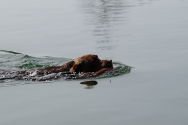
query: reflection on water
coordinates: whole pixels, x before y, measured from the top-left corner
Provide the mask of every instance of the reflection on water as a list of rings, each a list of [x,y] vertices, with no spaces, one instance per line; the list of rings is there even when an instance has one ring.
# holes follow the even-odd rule
[[[138,0],[134,1],[118,0],[84,0],[83,3],[84,13],[87,21],[85,22],[90,26],[92,26],[92,32],[95,37],[96,37],[96,41],[98,48],[98,49],[105,50],[109,50],[113,49],[116,45],[116,44],[119,40],[117,36],[122,35],[118,33],[119,29],[123,23],[126,23],[127,18],[126,11],[127,13],[129,7],[131,7],[143,5],[152,1],[150,0]],[[126,33],[123,33],[123,35],[126,35]]]
[[[113,42],[117,42],[113,39],[114,37],[114,30],[118,30],[117,27],[122,21],[125,21],[125,17],[121,14],[126,12],[126,1],[122,0],[88,0],[83,2],[84,4],[84,11],[86,15],[87,19],[87,24],[93,26],[93,27],[92,31],[93,35],[97,37],[97,40],[98,48],[104,50],[110,50],[114,48]]]
[[[86,85],[85,89],[90,89],[94,88],[94,86],[98,84],[97,81],[84,81],[79,84]]]

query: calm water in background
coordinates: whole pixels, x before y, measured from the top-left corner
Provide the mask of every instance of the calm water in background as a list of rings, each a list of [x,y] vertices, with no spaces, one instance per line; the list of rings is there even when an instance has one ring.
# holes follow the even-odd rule
[[[52,1],[48,0],[34,0],[30,1],[22,0],[8,0],[4,1],[0,0],[0,5],[0,49],[16,51],[33,56],[49,56],[74,58],[87,53],[96,53],[102,58],[108,58],[134,67],[134,70],[129,74],[117,77],[97,80],[98,84],[91,89],[86,89],[85,85],[80,85],[80,81],[66,81],[62,80],[45,83],[35,83],[14,81],[15,86],[3,87],[0,88],[0,124],[5,125],[34,125],[39,125],[43,124],[50,125],[89,125],[94,125],[98,124],[107,125],[121,124],[132,125],[187,125],[188,107],[188,77],[188,69],[187,65],[188,61],[188,18],[187,14],[188,8],[188,1],[184,0],[71,0],[67,1],[57,0]]]

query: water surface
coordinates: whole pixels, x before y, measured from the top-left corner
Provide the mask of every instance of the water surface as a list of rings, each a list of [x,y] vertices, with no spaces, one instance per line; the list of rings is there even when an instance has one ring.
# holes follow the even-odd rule
[[[67,1],[57,0],[52,1],[48,0],[34,0],[30,1],[24,0],[8,0],[4,1],[0,1],[0,14],[1,18],[0,23],[0,50],[9,50],[26,54],[35,57],[40,58],[44,56],[66,58],[74,58],[87,53],[93,53],[97,54],[102,58],[110,59],[136,68],[129,74],[111,78],[100,79],[96,80],[97,84],[91,89],[84,89],[88,86],[80,83],[85,81],[64,81],[60,80],[42,83],[38,82],[33,83],[29,82],[11,81],[7,83],[13,82],[15,86],[0,87],[0,97],[1,101],[0,108],[0,124],[5,125],[33,125],[50,124],[59,125],[94,125],[98,124],[109,125],[119,124],[134,125],[168,125],[187,125],[188,105],[188,87],[187,83],[188,69],[187,65],[188,61],[187,54],[188,56],[188,17],[186,13],[188,10],[188,2],[185,0],[71,0]]]

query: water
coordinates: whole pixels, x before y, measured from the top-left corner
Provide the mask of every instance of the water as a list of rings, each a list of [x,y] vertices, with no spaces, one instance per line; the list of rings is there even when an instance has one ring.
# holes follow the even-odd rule
[[[4,1],[0,1],[0,14],[1,18],[0,23],[0,41],[1,45],[0,50],[9,50],[26,54],[34,57],[41,58],[44,56],[66,58],[74,58],[87,53],[93,53],[97,54],[102,58],[110,59],[134,67],[134,69],[128,74],[110,78],[97,79],[97,84],[90,89],[85,84],[81,84],[85,80],[67,81],[60,80],[47,82],[11,81],[5,84],[6,86],[0,88],[0,97],[1,101],[0,108],[0,124],[6,125],[47,124],[63,125],[86,124],[94,125],[98,124],[111,125],[117,124],[138,125],[164,125],[168,124],[175,125],[179,124],[184,125],[188,124],[187,116],[188,114],[188,97],[187,72],[188,68],[186,65],[188,62],[188,38],[187,34],[188,30],[188,17],[186,13],[188,9],[188,2],[185,0],[90,0],[74,0],[64,1],[56,0],[52,1],[48,0],[32,1],[16,0],[18,1],[8,0]]]

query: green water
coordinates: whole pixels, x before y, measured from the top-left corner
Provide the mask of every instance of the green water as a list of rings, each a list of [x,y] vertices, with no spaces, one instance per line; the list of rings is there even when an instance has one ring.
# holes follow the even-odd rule
[[[0,60],[1,58],[0,63],[0,68],[4,68],[11,69],[9,68],[18,69],[32,69],[43,68],[53,66],[61,65],[71,60],[71,59],[64,58],[48,57],[44,57],[42,58],[38,57],[34,57],[20,53],[9,51],[1,50],[0,53]]]

